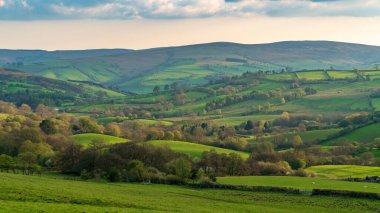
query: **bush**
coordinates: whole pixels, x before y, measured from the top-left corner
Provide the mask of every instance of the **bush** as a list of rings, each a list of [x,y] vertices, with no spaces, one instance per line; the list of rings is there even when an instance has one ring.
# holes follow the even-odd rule
[[[174,175],[168,175],[166,178],[165,184],[166,182],[166,184],[175,185],[184,185],[185,183],[185,181],[179,177]]]
[[[93,178],[92,174],[86,170],[84,169],[83,169],[80,174],[80,178],[83,180],[87,180]]]
[[[315,174],[311,172],[309,172],[303,169],[299,169],[293,172],[294,177],[295,176],[304,177],[315,177]]]

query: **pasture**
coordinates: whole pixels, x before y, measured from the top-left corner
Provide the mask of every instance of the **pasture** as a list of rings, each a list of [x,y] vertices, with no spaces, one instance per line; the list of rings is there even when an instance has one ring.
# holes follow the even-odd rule
[[[322,189],[347,190],[352,191],[370,192],[380,193],[380,185],[373,183],[368,183],[352,182],[332,180],[320,178],[308,178],[304,177],[284,176],[234,176],[232,177],[221,177],[217,178],[217,182],[223,184],[239,185],[258,186],[269,186],[284,187],[295,188],[307,191],[310,191],[315,188]]]
[[[314,166],[307,168],[307,170],[315,173],[318,177],[329,178],[346,178],[351,177],[364,178],[367,176],[380,176],[380,167],[359,166],[357,165],[322,165],[320,166]]]
[[[93,141],[98,140],[104,141],[104,142],[108,144],[112,144],[128,142],[130,140],[122,138],[113,136],[106,135],[100,134],[87,133],[89,134],[81,134],[73,135],[72,137],[76,143],[80,144],[86,147],[90,145]]]
[[[357,77],[357,74],[355,72],[351,71],[328,71],[328,75],[333,79],[353,79]]]
[[[201,144],[197,144],[188,142],[177,141],[157,140],[153,141],[149,141],[148,143],[155,145],[162,146],[167,146],[174,151],[186,154],[194,158],[200,158],[203,152],[212,150],[212,149],[216,150],[216,152],[220,154],[224,154],[235,153],[240,155],[243,159],[247,159],[249,157],[249,153],[237,151],[221,148],[214,147]]]
[[[256,212],[281,213],[304,212],[358,212],[362,213],[369,212],[380,208],[380,202],[373,200],[333,197],[295,195],[264,192],[252,192],[228,190],[202,189],[194,189],[180,186],[113,183],[90,182],[66,180],[58,177],[50,177],[26,176],[15,174],[0,173],[1,180],[0,185],[0,212],[7,212]]]
[[[377,124],[372,124],[355,130],[347,134],[337,138],[324,143],[326,145],[332,145],[347,141],[350,142],[357,142],[362,143],[371,142],[375,140],[373,139],[380,138],[380,123],[375,123]]]
[[[309,71],[305,72],[297,72],[298,79],[303,80],[313,81],[320,80],[328,80],[329,78],[329,76],[323,71]]]

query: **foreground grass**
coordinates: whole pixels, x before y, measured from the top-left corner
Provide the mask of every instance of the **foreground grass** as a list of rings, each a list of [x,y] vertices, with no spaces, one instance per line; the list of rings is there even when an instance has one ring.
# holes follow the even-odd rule
[[[322,189],[347,190],[352,191],[371,192],[380,193],[380,184],[370,183],[349,182],[317,178],[291,177],[287,176],[243,176],[239,177],[221,177],[217,179],[217,182],[223,184],[241,185],[258,186],[269,186],[284,187],[295,188],[303,190],[310,191],[315,188]]]
[[[242,158],[246,159],[249,157],[249,153],[231,150],[230,149],[218,148],[216,147],[199,144],[192,143],[188,142],[177,141],[157,140],[147,142],[154,145],[158,145],[169,146],[173,151],[182,153],[190,155],[192,157],[196,158],[200,158],[203,152],[208,151],[215,149],[217,153],[221,154],[223,153],[227,154],[231,153],[235,153],[240,154]]]
[[[355,165],[323,165],[321,166],[316,166],[310,167],[306,170],[316,173],[317,177],[334,178],[342,178],[355,177],[364,178],[367,176],[380,176],[380,167],[359,166]]]
[[[118,183],[113,184],[64,180],[60,178],[55,179],[47,177],[28,176],[0,173],[0,207],[0,212],[376,212],[380,207],[380,203],[374,200],[295,195],[261,192],[253,192],[228,190],[198,189],[193,189],[179,186],[159,185],[128,184]]]
[[[90,144],[95,140],[99,139],[109,144],[113,144],[127,142],[130,140],[113,136],[106,135],[100,134],[87,133],[89,134],[80,134],[72,136],[75,142],[84,146],[88,146]]]

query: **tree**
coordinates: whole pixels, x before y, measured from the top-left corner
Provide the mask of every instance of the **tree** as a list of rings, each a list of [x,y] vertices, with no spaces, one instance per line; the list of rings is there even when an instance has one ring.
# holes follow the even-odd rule
[[[287,161],[293,170],[295,170],[302,169],[306,167],[306,162],[302,159],[297,158],[293,158],[289,160],[287,160]]]
[[[33,113],[33,112],[30,106],[26,104],[22,104],[19,109],[22,114],[27,115]]]
[[[169,162],[167,165],[167,167],[170,172],[171,173],[181,178],[182,179],[186,179],[190,177],[191,171],[191,162],[187,159],[183,158],[179,158]]]
[[[293,144],[294,147],[298,147],[302,145],[303,143],[302,138],[298,135],[297,135],[292,138]]]
[[[157,95],[157,93],[158,95],[160,91],[160,87],[159,86],[155,86],[153,90],[153,93]]]
[[[1,171],[6,171],[7,173],[10,169],[14,169],[15,165],[14,159],[10,156],[3,154],[1,155],[0,156],[0,167]]]
[[[120,125],[118,125],[115,123],[108,123],[105,128],[105,132],[106,134],[118,137],[121,135],[121,130],[119,126]]]
[[[58,133],[58,129],[57,122],[55,119],[46,119],[42,121],[39,126],[42,131],[47,134],[54,134]]]
[[[144,164],[141,161],[137,160],[131,160],[127,165],[127,180],[132,182],[143,181],[146,176],[146,172]]]
[[[246,130],[252,130],[254,127],[254,125],[252,121],[250,120],[249,119],[246,123],[245,127],[243,128]]]
[[[88,117],[81,117],[78,121],[78,126],[79,128],[82,133],[101,133],[102,131],[102,127],[96,123],[97,122],[93,120]]]
[[[74,143],[70,143],[67,147],[63,148],[65,149],[59,153],[58,154],[56,164],[57,162],[58,169],[59,167],[62,172],[69,172],[69,173],[74,171],[74,167],[79,160],[80,158],[82,146]]]

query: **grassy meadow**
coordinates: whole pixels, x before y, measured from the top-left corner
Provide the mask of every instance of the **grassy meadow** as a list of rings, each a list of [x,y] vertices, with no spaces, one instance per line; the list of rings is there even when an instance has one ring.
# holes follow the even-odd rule
[[[340,142],[346,142],[344,141],[353,142],[357,142],[361,143],[370,142],[377,138],[380,138],[380,123],[375,123],[377,124],[372,124],[355,130],[347,134],[327,142],[324,144],[330,144],[330,145],[339,143]]]
[[[246,159],[249,157],[249,153],[237,151],[221,148],[214,147],[205,145],[192,143],[188,142],[176,141],[154,140],[156,141],[149,141],[148,143],[155,145],[162,146],[167,146],[174,151],[186,154],[194,158],[200,158],[203,152],[208,151],[212,149],[216,150],[216,152],[220,154],[225,153],[225,154],[234,153],[241,155],[242,158]]]
[[[0,211],[5,212],[277,212],[340,212],[372,212],[380,207],[380,203],[374,200],[333,197],[312,196],[284,194],[264,192],[251,192],[227,190],[195,189],[179,186],[112,183],[90,182],[67,180],[57,177],[26,176],[15,174],[0,173],[1,180],[0,185]]]
[[[101,140],[108,144],[112,144],[128,142],[130,140],[122,138],[113,136],[112,136],[100,134],[89,133],[87,134],[79,134],[72,136],[72,137],[76,143],[80,144],[86,147],[86,146],[90,145],[93,141],[97,140]]]
[[[351,177],[364,178],[367,176],[380,176],[380,167],[359,166],[357,165],[322,165],[320,166],[314,166],[307,168],[308,171],[313,172],[319,177],[330,178],[346,178]]]
[[[221,177],[217,178],[217,182],[223,184],[239,185],[260,186],[269,186],[284,187],[295,188],[307,191],[310,191],[315,188],[320,189],[325,189],[344,190],[365,192],[369,192],[380,193],[380,185],[373,183],[369,183],[351,182],[334,180],[319,178],[291,177],[293,176],[243,176],[237,177]]]

